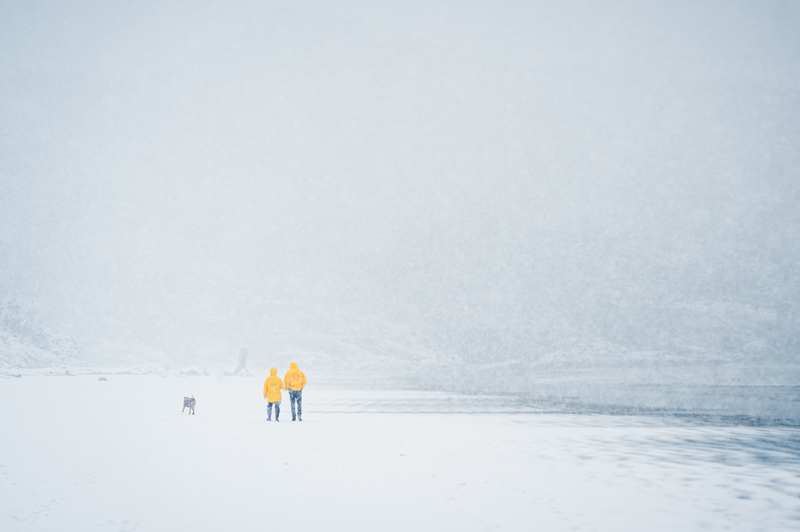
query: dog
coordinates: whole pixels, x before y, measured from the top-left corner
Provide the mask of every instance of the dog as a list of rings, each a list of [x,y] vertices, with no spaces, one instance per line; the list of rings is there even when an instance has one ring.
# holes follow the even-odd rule
[[[184,397],[183,407],[182,412],[188,407],[190,410],[190,414],[193,415],[195,414],[195,407],[196,401],[194,397],[190,397]]]

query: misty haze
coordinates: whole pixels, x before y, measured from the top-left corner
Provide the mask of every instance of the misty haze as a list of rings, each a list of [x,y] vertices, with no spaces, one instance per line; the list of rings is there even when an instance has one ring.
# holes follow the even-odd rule
[[[796,530],[800,518],[800,3],[789,1],[510,1],[418,2],[314,1],[0,2],[0,513],[2,530],[261,530],[268,526],[306,530]],[[304,421],[291,423],[302,392]]]

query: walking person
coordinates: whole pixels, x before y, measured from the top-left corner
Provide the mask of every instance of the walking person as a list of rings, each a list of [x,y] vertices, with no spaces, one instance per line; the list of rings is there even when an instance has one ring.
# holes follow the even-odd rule
[[[277,423],[279,420],[281,398],[281,390],[285,390],[287,389],[282,380],[277,375],[277,368],[273,367],[270,371],[270,376],[265,380],[263,393],[264,397],[268,402],[268,416],[267,421],[271,421],[273,405],[275,409],[275,419]],[[292,407],[294,411],[294,405]]]
[[[289,391],[292,414],[292,421],[296,420],[296,416],[299,421],[302,421],[302,391],[306,384],[306,377],[303,372],[298,369],[297,363],[293,362],[290,365],[290,369],[286,374],[284,380]],[[295,411],[295,402],[297,405],[297,411]]]

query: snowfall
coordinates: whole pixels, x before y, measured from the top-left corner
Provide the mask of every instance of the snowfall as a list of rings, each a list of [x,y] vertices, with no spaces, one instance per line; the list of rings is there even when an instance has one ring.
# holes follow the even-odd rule
[[[573,414],[510,408],[502,397],[445,394],[437,392],[347,389],[342,380],[324,380],[311,374],[304,395],[303,421],[292,422],[288,397],[284,397],[279,423],[267,422],[261,377],[132,375],[59,375],[40,373],[0,377],[0,529],[5,531],[346,530],[577,530],[581,531],[800,530],[800,429],[789,426],[749,426],[672,416]],[[184,395],[197,398],[196,415],[181,411]]]

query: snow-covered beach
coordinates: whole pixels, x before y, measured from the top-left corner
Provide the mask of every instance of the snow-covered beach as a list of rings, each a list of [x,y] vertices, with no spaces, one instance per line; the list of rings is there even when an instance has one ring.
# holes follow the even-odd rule
[[[288,1],[0,2],[0,532],[367,531],[800,531],[800,0],[441,1]],[[304,397],[303,421],[292,422],[288,394]],[[281,422],[267,422],[267,400],[274,408],[283,387]]]
[[[303,422],[292,422],[288,398],[284,397],[280,423],[267,423],[260,378],[168,377],[153,375],[108,375],[104,382],[96,375],[62,376],[28,376],[0,379],[0,427],[0,529],[12,531],[45,530],[262,530],[269,527],[297,530],[652,530],[796,530],[800,519],[800,428],[772,426],[753,427],[695,423],[671,417],[619,416],[503,412],[487,413],[498,399],[412,391],[348,390],[341,387],[307,387]],[[181,414],[182,396],[192,394],[197,398],[197,415]]]

